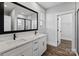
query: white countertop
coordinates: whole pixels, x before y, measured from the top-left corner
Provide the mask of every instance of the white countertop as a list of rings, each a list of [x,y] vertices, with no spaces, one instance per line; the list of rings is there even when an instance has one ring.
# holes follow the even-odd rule
[[[46,36],[46,34],[38,34],[36,35],[35,35],[27,37],[16,38],[16,40],[11,40],[3,42],[0,42],[0,54],[1,54],[7,51],[17,47],[19,46],[27,43],[37,39],[38,38],[44,36]]]

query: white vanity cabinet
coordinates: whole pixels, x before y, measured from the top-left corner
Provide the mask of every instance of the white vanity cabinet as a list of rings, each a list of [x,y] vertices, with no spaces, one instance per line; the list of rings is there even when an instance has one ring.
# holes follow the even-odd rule
[[[32,43],[30,43],[32,42],[25,44],[16,48],[6,52],[1,55],[6,56],[32,56]]]
[[[47,47],[46,48],[47,44],[47,37],[45,36],[41,36],[36,38],[34,38],[36,39],[29,42],[25,42],[27,43],[21,45],[17,47],[7,51],[3,53],[2,52],[2,56],[40,56],[45,52]],[[18,43],[17,42],[17,44],[18,44]]]
[[[33,55],[32,50],[33,52],[32,47],[33,46],[25,47],[28,49],[26,49],[22,52],[22,56],[32,56]]]
[[[39,40],[37,39],[33,41],[33,56],[38,56],[39,54]]]
[[[47,47],[47,37],[42,37],[40,38],[39,39],[39,55],[41,55],[46,51]]]
[[[42,36],[42,37],[37,38],[37,40],[33,41],[33,55],[36,56],[40,56],[46,51],[47,47],[47,37],[46,36]]]

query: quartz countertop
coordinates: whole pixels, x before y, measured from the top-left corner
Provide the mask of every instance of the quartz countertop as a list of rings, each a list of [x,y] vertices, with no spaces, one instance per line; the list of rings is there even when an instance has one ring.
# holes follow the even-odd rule
[[[5,53],[7,51],[20,46],[20,45],[27,44],[29,43],[27,42],[30,42],[39,38],[40,37],[46,36],[46,34],[39,34],[35,35],[27,37],[20,37],[15,39],[17,40],[10,40],[2,42],[0,42],[0,54]]]

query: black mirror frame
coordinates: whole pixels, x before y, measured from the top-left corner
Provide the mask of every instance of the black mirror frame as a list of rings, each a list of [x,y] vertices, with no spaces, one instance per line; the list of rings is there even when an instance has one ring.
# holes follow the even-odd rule
[[[2,29],[0,29],[1,30],[3,31],[1,32],[0,33],[0,34],[4,34],[13,33],[23,32],[30,31],[37,31],[38,29],[38,12],[35,11],[25,6],[20,4],[17,2],[10,2],[12,3],[22,7],[31,11],[37,14],[37,29],[34,29],[22,30],[10,31],[5,31],[4,33],[4,10],[3,12],[4,9],[4,2],[0,2],[0,6],[2,3],[3,9],[2,7],[3,10],[0,11],[1,12],[0,17],[0,19],[3,19],[1,20],[0,21],[1,21],[2,25],[2,28],[1,26]]]

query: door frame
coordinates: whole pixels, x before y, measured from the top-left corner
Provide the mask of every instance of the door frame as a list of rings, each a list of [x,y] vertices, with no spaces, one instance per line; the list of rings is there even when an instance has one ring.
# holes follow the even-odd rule
[[[73,36],[72,42],[72,46],[71,50],[74,51],[76,51],[75,44],[75,29],[76,31],[75,26],[75,10],[68,10],[68,11],[57,13],[56,16],[59,16],[72,13],[72,22],[73,30],[72,28],[73,34],[73,35],[72,38]],[[57,33],[57,41],[58,39],[58,31]],[[58,21],[58,20],[57,19],[57,21]],[[58,26],[58,25],[57,24],[57,26]],[[58,43],[57,42],[57,44],[58,44]]]
[[[59,36],[59,31],[61,31],[61,28],[60,30],[58,26],[59,26],[58,22],[59,23],[58,17],[61,15],[57,15],[57,47],[60,43],[59,38],[58,34]],[[60,35],[61,37],[61,32]]]
[[[79,26],[78,27],[79,22],[78,24],[79,20],[78,22],[79,17],[78,19],[79,14],[78,16],[79,9],[77,9],[76,18],[76,40],[77,44],[76,45],[77,51],[79,54],[79,48],[78,50],[79,46],[78,44],[79,40],[78,37],[79,39],[78,35],[79,36],[78,32],[79,32],[78,30]]]

